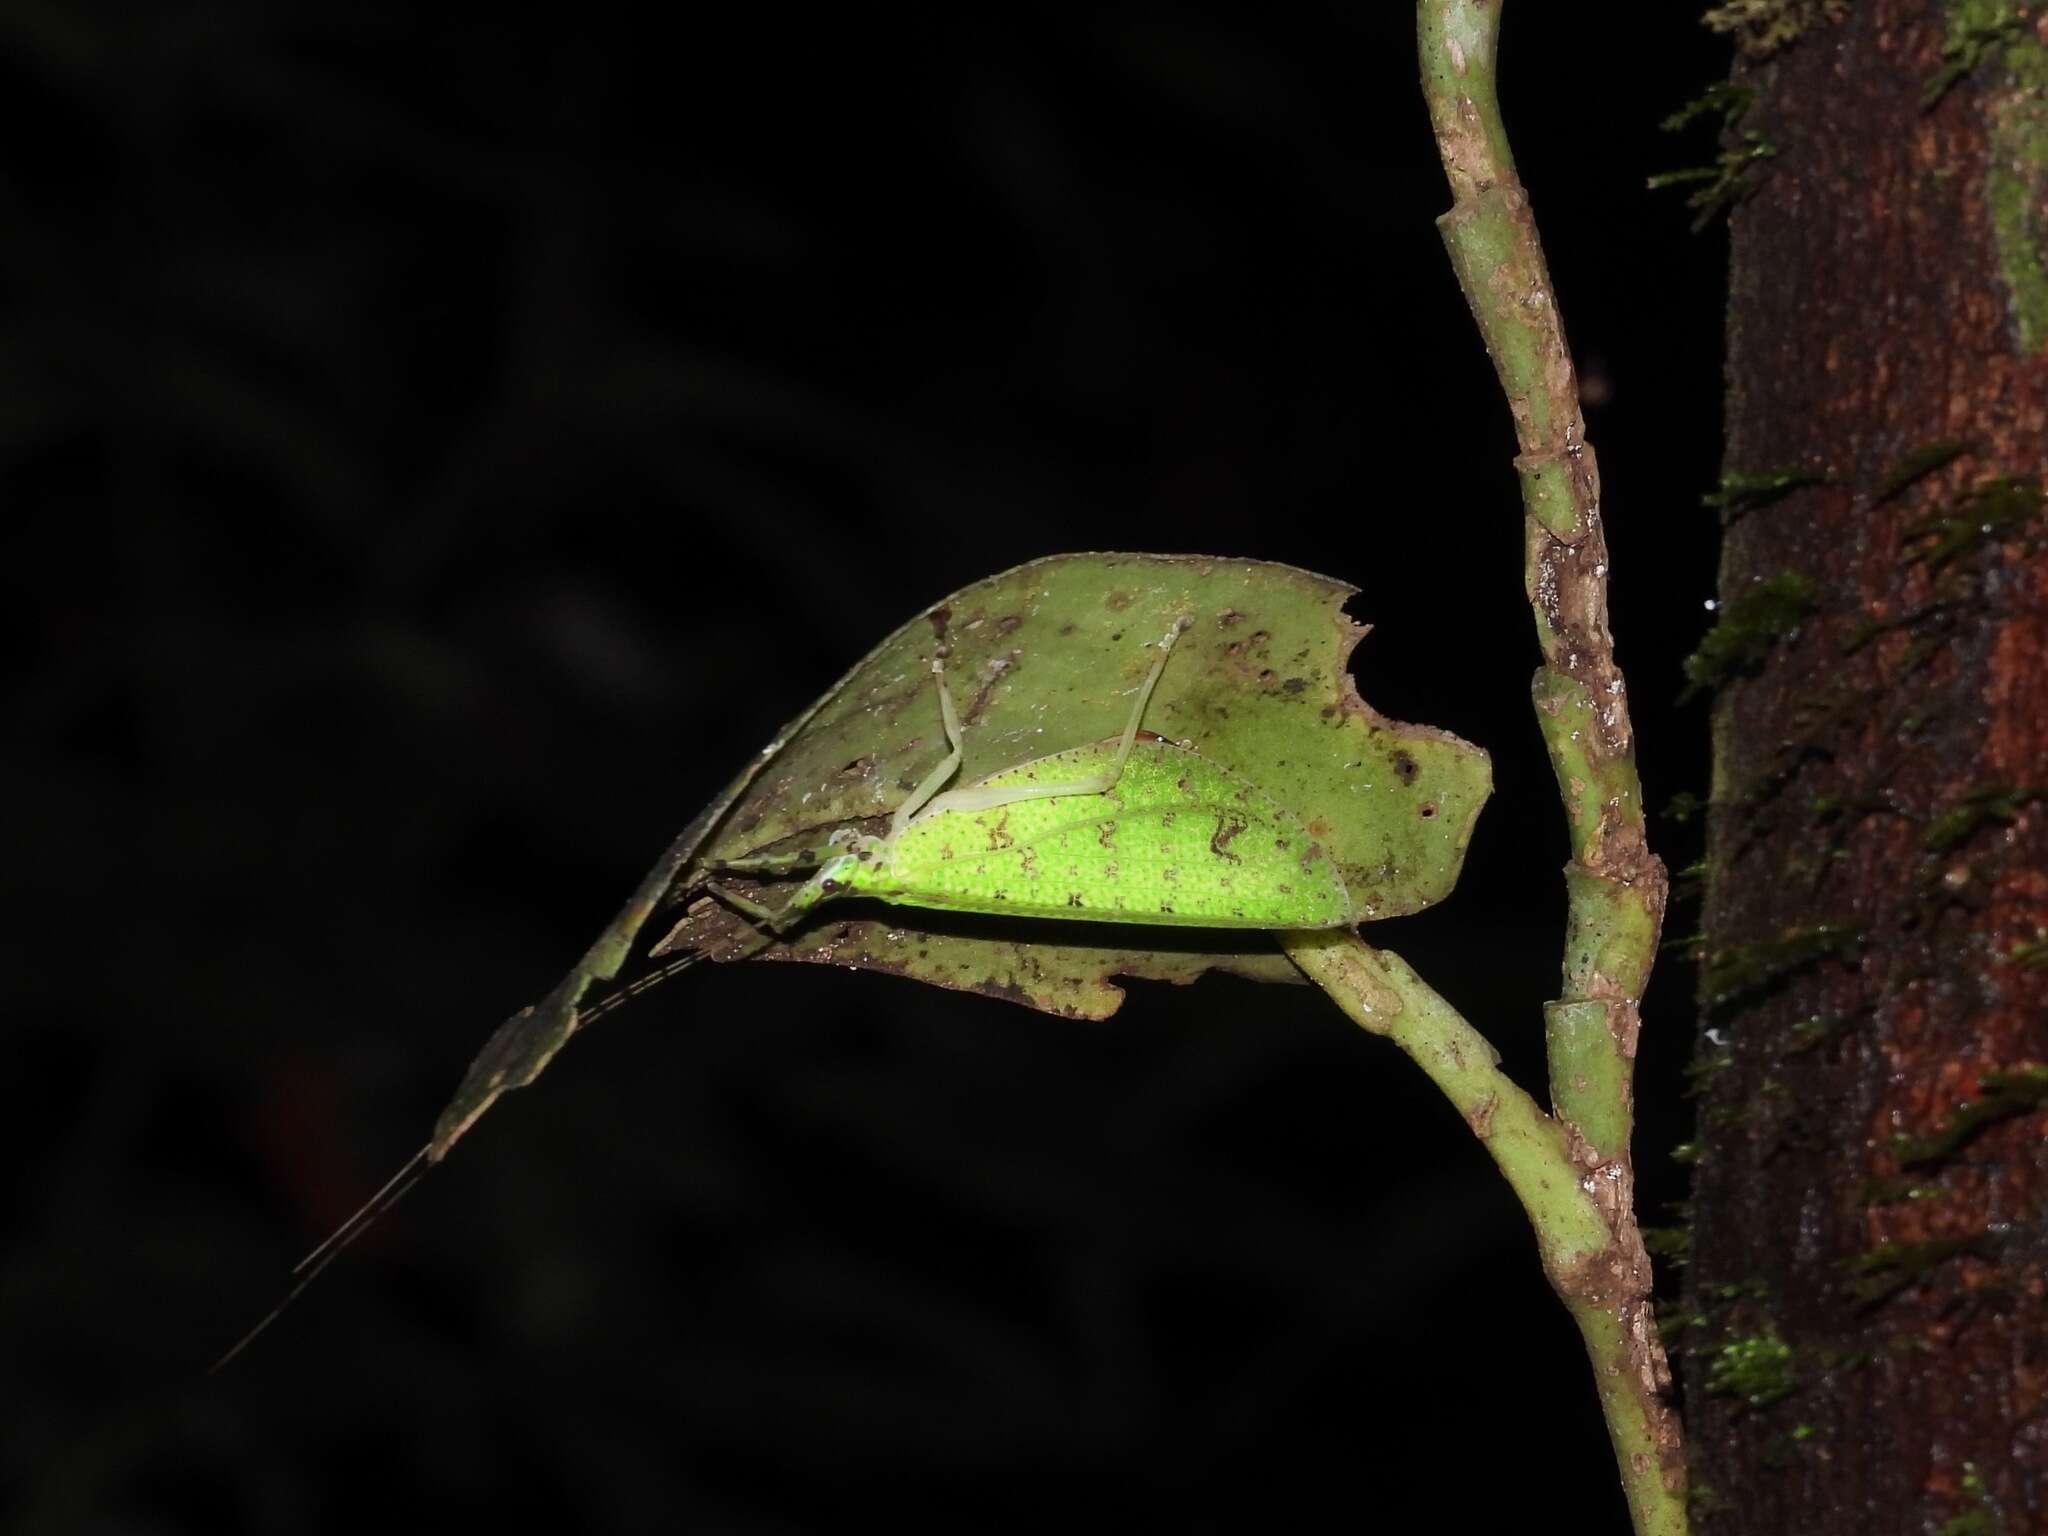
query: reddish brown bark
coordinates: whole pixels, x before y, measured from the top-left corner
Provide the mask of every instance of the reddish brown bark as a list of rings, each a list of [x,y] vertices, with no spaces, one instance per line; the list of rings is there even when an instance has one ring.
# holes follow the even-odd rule
[[[2023,348],[1986,205],[1987,102],[2002,80],[1995,58],[1923,112],[1921,94],[1940,67],[1946,15],[1933,0],[1868,0],[1771,60],[1737,70],[1758,95],[1750,119],[1780,150],[1733,224],[1727,471],[1735,476],[1799,467],[1827,481],[1730,514],[1722,581],[1724,619],[1760,584],[1796,572],[1780,610],[1812,609],[1719,697],[1706,923],[1704,1080],[1684,1372],[1703,1527],[1709,1533],[2007,1533],[2048,1531],[2048,1167],[2039,1079],[2048,1066],[2048,972],[2030,950],[2048,928],[2048,767],[2048,570],[2043,521],[2028,494],[2048,459],[2048,361]],[[1971,451],[1886,498],[1887,475],[1936,440],[1968,441]]]

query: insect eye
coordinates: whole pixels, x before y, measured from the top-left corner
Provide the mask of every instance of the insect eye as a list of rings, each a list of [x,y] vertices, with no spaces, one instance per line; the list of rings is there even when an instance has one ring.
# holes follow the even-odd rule
[[[841,882],[831,878],[826,878],[821,883],[821,889],[826,892],[836,892],[842,888]]]

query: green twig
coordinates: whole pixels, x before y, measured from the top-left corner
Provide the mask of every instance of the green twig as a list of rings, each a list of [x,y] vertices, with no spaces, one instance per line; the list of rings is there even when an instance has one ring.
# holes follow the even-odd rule
[[[1585,1336],[1638,1536],[1679,1536],[1686,1528],[1683,1454],[1678,1423],[1661,1393],[1669,1372],[1649,1320],[1650,1272],[1632,1207],[1631,1088],[1640,999],[1657,946],[1668,879],[1647,844],[1623,679],[1614,661],[1606,604],[1607,553],[1600,523],[1598,468],[1584,432],[1576,380],[1526,194],[1515,172],[1494,91],[1500,0],[1418,0],[1421,79],[1455,205],[1440,221],[1448,252],[1497,370],[1516,426],[1526,523],[1525,580],[1543,658],[1533,696],[1571,830],[1563,993],[1545,1009],[1553,1118],[1499,1076],[1485,1041],[1399,962],[1346,940],[1291,938],[1288,951],[1368,1028],[1375,1021],[1427,1069],[1486,1143],[1528,1210],[1548,1275]]]
[[[1277,936],[1299,967],[1364,1028],[1391,1040],[1425,1070],[1491,1155],[1529,1217],[1542,1261],[1579,1328],[1595,1368],[1596,1385],[1622,1473],[1636,1529],[1643,1536],[1685,1536],[1683,1475],[1673,1423],[1659,1393],[1667,1378],[1649,1306],[1650,1263],[1632,1224],[1626,1159],[1589,1178],[1580,1129],[1550,1115],[1500,1070],[1492,1044],[1395,954],[1369,948],[1351,930],[1285,932]]]

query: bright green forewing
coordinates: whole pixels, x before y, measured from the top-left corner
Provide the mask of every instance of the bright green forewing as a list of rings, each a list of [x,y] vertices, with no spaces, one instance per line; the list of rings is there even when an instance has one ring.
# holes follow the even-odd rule
[[[918,907],[1050,919],[1128,921],[1154,925],[1256,929],[1334,927],[1354,920],[1348,893],[1330,857],[1289,812],[1255,787],[1197,754],[1166,741],[1136,742],[1115,786],[1103,794],[1022,800],[979,811],[939,811],[914,821],[892,844],[885,860],[856,867],[847,883],[852,891]],[[987,779],[992,787],[1068,783],[1089,778],[1113,761],[1118,743],[1110,740],[1049,756]]]

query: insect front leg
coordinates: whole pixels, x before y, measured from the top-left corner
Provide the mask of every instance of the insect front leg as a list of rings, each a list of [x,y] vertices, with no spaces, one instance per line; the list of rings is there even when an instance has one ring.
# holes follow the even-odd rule
[[[701,872],[733,872],[773,876],[815,869],[849,847],[856,849],[875,843],[875,839],[863,835],[857,827],[849,825],[838,828],[827,837],[825,849],[806,848],[783,853],[744,855],[736,858],[701,860],[696,867]]]
[[[707,872],[761,874],[766,875],[791,874],[818,867],[824,856],[815,850],[804,850],[790,854],[757,855],[703,861],[698,867]]]
[[[851,890],[850,878],[865,859],[871,858],[882,845],[878,839],[856,837],[854,851],[835,854],[778,909],[772,909],[710,880],[704,888],[749,920],[783,937],[798,926],[815,905]]]

